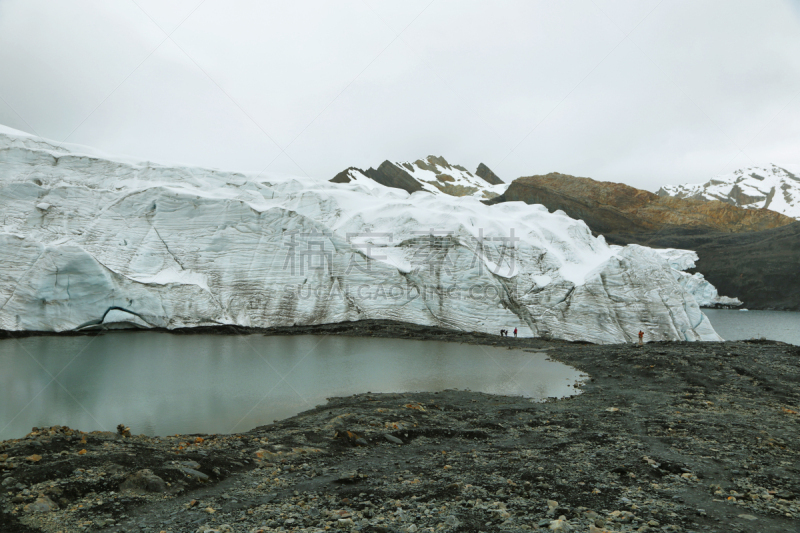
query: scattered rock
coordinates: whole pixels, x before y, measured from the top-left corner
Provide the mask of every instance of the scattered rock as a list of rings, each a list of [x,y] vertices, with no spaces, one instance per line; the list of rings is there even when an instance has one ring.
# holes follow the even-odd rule
[[[156,475],[150,469],[143,469],[129,476],[120,486],[120,490],[129,490],[143,492],[148,492],[155,493],[164,492],[168,489],[163,479]]]
[[[28,512],[39,513],[49,512],[54,511],[59,509],[58,505],[54,502],[48,497],[44,495],[40,495],[34,502],[25,506],[25,510]]]
[[[390,442],[395,444],[402,445],[403,441],[393,435],[389,434],[385,434],[384,436],[386,440]]]

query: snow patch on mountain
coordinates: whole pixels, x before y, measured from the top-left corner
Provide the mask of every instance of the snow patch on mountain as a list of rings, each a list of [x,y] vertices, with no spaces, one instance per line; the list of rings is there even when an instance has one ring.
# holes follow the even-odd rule
[[[465,167],[448,163],[443,157],[429,156],[415,161],[384,161],[377,169],[371,168],[365,171],[355,167],[351,167],[340,173],[330,181],[334,183],[347,183],[351,181],[371,187],[377,184],[401,189],[409,192],[424,191],[437,195],[444,194],[457,197],[472,196],[483,200],[493,198],[503,193],[509,185],[504,183],[482,163],[483,172],[493,183],[475,173],[468,171]]]
[[[694,298],[675,275],[669,261],[650,248],[610,246],[581,222],[539,206],[515,201],[487,207],[476,194],[458,197],[427,190],[411,193],[358,177],[344,184],[291,176],[260,176],[198,168],[162,165],[102,155],[88,148],[60,146],[50,141],[6,131],[0,135],[0,329],[62,331],[101,325],[175,328],[225,324],[259,327],[330,323],[367,319],[389,319],[489,333],[517,327],[522,334],[603,343],[634,342],[640,329],[648,340],[720,340]],[[421,167],[411,173],[425,181],[436,173]]]
[[[800,220],[800,165],[780,166],[772,164],[768,167],[753,167],[737,170],[731,174],[721,175],[703,184],[693,184],[669,186],[662,187],[657,193],[662,196],[674,196],[680,198],[691,198],[705,200],[719,200],[736,206],[755,209],[766,208]]]

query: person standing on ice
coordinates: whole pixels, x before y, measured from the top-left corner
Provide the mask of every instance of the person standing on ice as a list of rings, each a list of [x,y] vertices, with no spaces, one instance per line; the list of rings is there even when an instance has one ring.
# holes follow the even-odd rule
[[[517,337],[517,332],[518,332],[516,327],[515,326],[514,333],[514,337]]]
[[[638,344],[639,346],[643,346],[643,340],[644,332],[640,330],[638,334]]]

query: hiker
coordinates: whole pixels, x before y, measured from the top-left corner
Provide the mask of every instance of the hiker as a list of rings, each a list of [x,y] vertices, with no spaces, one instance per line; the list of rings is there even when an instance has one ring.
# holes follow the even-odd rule
[[[516,326],[514,330],[513,334],[514,332],[514,337],[517,337],[517,329]]]
[[[644,332],[640,330],[638,334],[638,344],[639,346],[643,346],[643,340]]]
[[[504,330],[502,329],[501,328],[500,333],[501,337],[504,336]]]

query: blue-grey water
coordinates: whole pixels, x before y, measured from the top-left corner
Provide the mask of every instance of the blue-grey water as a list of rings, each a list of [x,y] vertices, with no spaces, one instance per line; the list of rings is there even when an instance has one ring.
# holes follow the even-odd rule
[[[126,424],[136,433],[159,435],[182,433],[224,433],[246,430],[290,416],[325,402],[327,397],[369,392],[437,391],[452,388],[526,396],[534,399],[575,394],[574,384],[583,377],[576,369],[547,359],[545,354],[444,342],[326,336],[271,336],[175,335],[153,332],[117,332],[93,337],[39,337],[0,340],[0,439],[23,437],[33,427],[64,425],[85,431],[114,429],[117,424]]]
[[[704,312],[719,335],[726,340],[744,340],[764,338],[793,344],[800,345],[800,312],[772,311],[751,311],[704,309]]]

